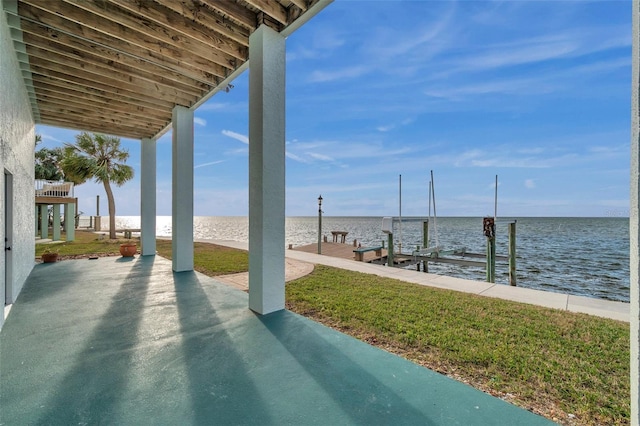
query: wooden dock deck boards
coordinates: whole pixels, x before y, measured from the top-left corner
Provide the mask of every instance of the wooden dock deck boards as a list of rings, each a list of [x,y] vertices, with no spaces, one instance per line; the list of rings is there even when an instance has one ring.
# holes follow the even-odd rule
[[[352,245],[353,244],[330,242],[322,242],[322,255],[325,255],[339,258],[355,260],[355,253],[352,251],[357,248]],[[309,253],[317,253],[318,247],[317,243],[295,247],[291,250],[303,251]],[[380,258],[374,254],[376,253],[372,251],[364,253],[364,263],[376,259]],[[382,253],[383,257],[387,255],[387,250],[383,248]]]

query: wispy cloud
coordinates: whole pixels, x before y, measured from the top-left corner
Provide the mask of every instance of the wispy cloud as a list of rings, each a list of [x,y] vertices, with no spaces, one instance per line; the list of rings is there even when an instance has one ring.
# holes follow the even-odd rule
[[[224,162],[224,160],[218,160],[216,161],[200,164],[193,167],[196,169],[200,168],[214,165],[219,164]]]
[[[222,130],[222,134],[226,136],[239,141],[243,143],[248,145],[249,141],[248,136],[244,135],[228,130]]]
[[[327,71],[325,70],[317,70],[312,72],[309,78],[309,82],[314,83],[329,82],[339,80],[353,79],[361,76],[371,71],[370,68],[363,66],[353,66],[345,68]]]
[[[304,163],[308,162],[307,161],[299,156],[292,153],[288,151],[285,152],[286,157],[298,162]]]
[[[40,134],[43,141],[47,141],[59,143],[61,143],[65,142],[47,133],[38,133]]]
[[[524,186],[528,189],[534,189],[536,186],[535,180],[531,179],[526,179],[524,182]]]
[[[387,132],[391,130],[396,127],[393,125],[387,125],[385,126],[379,126],[375,129],[378,130],[380,132]]]
[[[207,122],[205,119],[198,117],[194,117],[194,119],[193,120],[195,124],[202,126],[206,126]]]
[[[306,154],[315,159],[323,161],[334,161],[336,160],[332,157],[322,154],[310,152]]]
[[[244,111],[246,111],[247,107],[247,102],[217,102],[213,100],[217,98],[225,93],[220,93],[212,98],[208,101],[196,109],[199,112],[215,112],[234,113]]]

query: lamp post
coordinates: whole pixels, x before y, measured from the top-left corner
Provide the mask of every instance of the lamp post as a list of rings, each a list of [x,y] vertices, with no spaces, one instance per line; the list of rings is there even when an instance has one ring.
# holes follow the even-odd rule
[[[322,197],[321,194],[318,198],[318,215],[319,219],[318,224],[318,254],[321,254],[321,248],[322,228],[322,208],[321,210],[322,202]]]

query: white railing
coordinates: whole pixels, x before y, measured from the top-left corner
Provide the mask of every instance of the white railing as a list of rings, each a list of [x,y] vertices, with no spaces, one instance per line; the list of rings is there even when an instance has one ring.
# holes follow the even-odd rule
[[[72,198],[74,197],[74,184],[71,182],[57,181],[39,180],[35,180],[35,193],[36,197],[49,197]]]

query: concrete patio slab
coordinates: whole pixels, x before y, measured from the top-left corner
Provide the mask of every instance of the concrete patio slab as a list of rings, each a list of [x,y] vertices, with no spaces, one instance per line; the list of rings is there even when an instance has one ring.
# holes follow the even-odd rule
[[[194,272],[172,273],[170,262],[155,255],[129,260],[111,257],[36,265],[0,333],[0,424],[71,424],[202,425],[206,424],[315,425],[359,424],[428,425],[544,425],[552,422],[510,404],[290,312],[282,311],[261,317],[248,310],[248,294]]]

